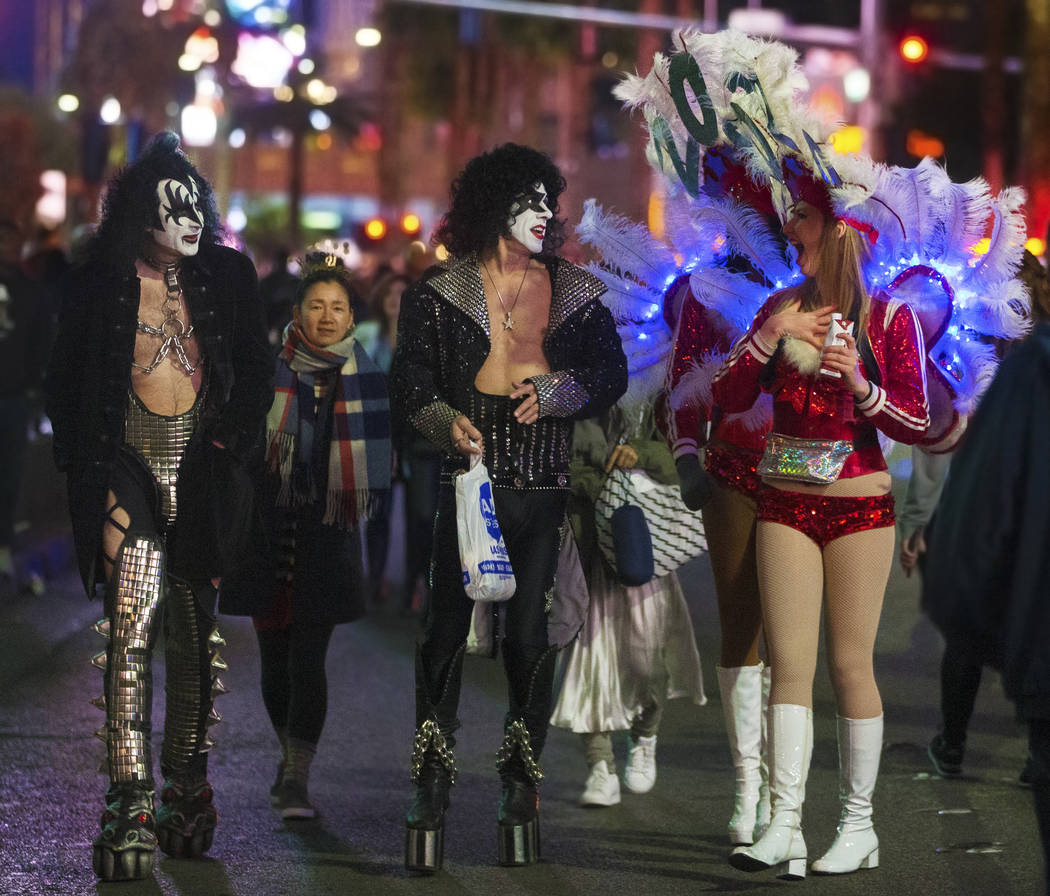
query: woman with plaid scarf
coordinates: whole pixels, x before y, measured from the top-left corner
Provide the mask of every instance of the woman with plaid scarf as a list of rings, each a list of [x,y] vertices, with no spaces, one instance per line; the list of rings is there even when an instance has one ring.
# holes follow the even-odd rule
[[[269,550],[263,562],[222,583],[221,611],[252,616],[260,648],[263,699],[283,751],[270,797],[285,819],[313,818],[316,812],[308,797],[308,775],[325,720],[327,705],[325,658],[334,625],[361,618],[366,608],[358,521],[371,513],[389,489],[391,465],[390,422],[385,377],[353,336],[352,299],[356,292],[336,255],[324,255],[316,265],[307,264],[277,363],[274,400],[267,418],[266,464],[259,491],[269,536]]]

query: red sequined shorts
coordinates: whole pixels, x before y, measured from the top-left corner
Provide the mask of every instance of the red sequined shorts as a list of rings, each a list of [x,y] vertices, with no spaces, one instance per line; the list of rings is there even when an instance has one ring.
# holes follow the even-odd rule
[[[723,443],[710,442],[705,449],[705,468],[720,484],[736,490],[751,498],[756,498],[762,484],[756,468],[761,456],[753,452],[725,447]]]
[[[893,526],[896,521],[892,494],[873,496],[824,496],[764,487],[757,496],[757,520],[783,524],[803,533],[823,548],[833,540],[860,531]]]

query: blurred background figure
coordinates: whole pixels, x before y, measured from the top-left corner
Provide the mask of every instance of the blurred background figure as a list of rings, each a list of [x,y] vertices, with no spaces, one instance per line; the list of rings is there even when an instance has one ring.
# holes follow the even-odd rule
[[[1047,534],[1050,530],[1050,470],[1046,462],[1050,445],[1050,307],[1045,289],[1033,288],[1031,292],[1036,324],[1030,336],[1009,351],[969,427],[968,435],[952,462],[951,473],[929,527],[924,568],[923,607],[951,645],[958,645],[972,664],[989,664],[1000,670],[1006,695],[1015,702],[1019,717],[1029,726],[1029,763],[1025,773],[1032,785],[1050,892],[1050,602],[1046,599],[1050,570]],[[957,757],[961,767],[961,743]]]
[[[289,250],[284,247],[280,247],[273,252],[270,271],[259,280],[259,292],[264,305],[270,342],[274,345],[280,344],[284,329],[292,317],[292,312],[299,283],[299,279],[289,271]]]
[[[260,650],[262,696],[282,750],[270,799],[285,819],[313,818],[317,813],[308,795],[308,779],[327,713],[326,654],[334,626],[355,620],[365,613],[359,521],[388,500],[390,467],[389,414],[385,377],[354,337],[350,276],[334,255],[308,260],[277,361],[275,399],[267,419],[266,463],[258,489],[270,546],[265,558],[222,582],[219,610],[232,615],[252,615]]]
[[[39,286],[26,277],[20,266],[22,235],[19,226],[11,219],[0,219],[0,587],[6,592],[23,586],[39,593],[44,585],[38,573],[17,569],[14,552],[17,507],[30,425],[40,404],[40,390],[49,347],[50,315]]]
[[[962,774],[967,734],[982,677],[981,655],[971,650],[963,639],[949,637],[948,631],[941,666],[941,727],[928,746],[928,754],[936,772],[943,777],[956,777]],[[913,469],[901,518],[901,565],[907,575],[918,565],[921,572],[928,547],[925,529],[941,497],[949,468],[949,455],[931,455],[913,448]],[[1030,251],[1024,250],[1019,276],[1030,293],[1034,320],[1050,320],[1050,290],[1045,269]],[[996,340],[996,351],[1002,357],[1018,345],[1018,341]],[[1030,756],[1019,776],[1020,784],[1031,784],[1032,761]]]
[[[386,602],[394,582],[400,584],[396,610],[404,616],[424,612],[427,596],[427,575],[431,550],[433,523],[437,510],[441,455],[428,441],[413,428],[395,420],[391,422],[394,451],[393,484],[402,488],[404,523],[404,568],[396,573],[389,570],[391,527],[394,517],[393,490],[368,521],[365,535],[371,604],[376,606]],[[371,319],[358,326],[355,335],[382,371],[388,374],[397,342],[397,325],[402,295],[412,281],[409,276],[389,270],[377,280],[370,296]]]
[[[599,548],[594,506],[608,475],[615,467],[643,471],[657,483],[677,485],[677,474],[671,453],[653,423],[651,408],[637,434],[628,440],[622,437],[628,427],[616,407],[598,419],[578,421],[574,428],[570,503],[567,509],[591,600],[582,632],[567,650],[562,669],[563,681],[550,723],[580,733],[589,772],[579,803],[586,806],[612,806],[622,801],[612,738],[613,731],[627,731],[627,761],[622,783],[632,793],[648,793],[658,777],[655,757],[658,732],[665,698],[687,697],[700,706],[706,701],[692,622],[676,572],[654,577],[647,583],[633,587],[621,583]]]

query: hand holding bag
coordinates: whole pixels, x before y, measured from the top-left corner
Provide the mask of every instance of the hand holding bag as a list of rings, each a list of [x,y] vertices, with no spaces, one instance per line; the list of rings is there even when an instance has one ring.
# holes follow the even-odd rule
[[[486,466],[481,462],[480,455],[472,455],[469,470],[456,477],[456,507],[458,538],[464,586],[467,596],[476,601],[497,602],[508,600],[515,593],[516,583],[495,511],[491,482]]]
[[[656,576],[664,576],[708,549],[700,513],[689,510],[682,501],[678,486],[658,484],[640,470],[630,471],[615,467],[609,474],[595,503],[595,518],[600,549],[623,583],[630,585],[643,584]],[[619,516],[620,544],[627,542],[632,545],[621,557],[612,521],[618,510],[627,507],[633,508]],[[637,581],[644,573],[645,543],[652,558],[652,571],[647,578]],[[647,539],[643,542],[638,523],[632,519],[640,509],[645,522]]]

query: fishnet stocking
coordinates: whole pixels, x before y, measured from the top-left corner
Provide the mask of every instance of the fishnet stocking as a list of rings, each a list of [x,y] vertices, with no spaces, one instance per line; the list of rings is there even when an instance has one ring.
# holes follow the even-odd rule
[[[766,636],[773,676],[770,703],[812,706],[812,687],[816,664],[822,596],[824,600],[827,659],[839,715],[848,718],[871,718],[881,714],[882,708],[873,670],[874,643],[893,554],[894,527],[866,530],[838,538],[822,550],[804,534],[778,523],[760,522],[757,528],[757,558]]]
[[[716,589],[721,632],[720,665],[726,668],[757,664],[759,660],[759,639],[761,635],[762,614],[756,568],[755,543],[755,501],[735,490],[716,484],[713,496],[702,512]]]

